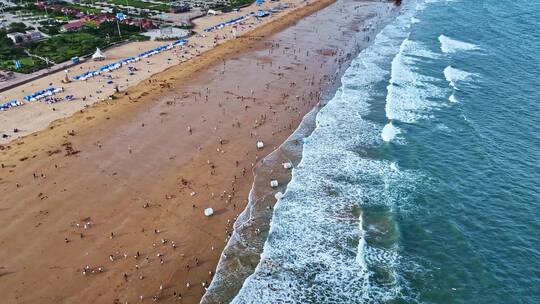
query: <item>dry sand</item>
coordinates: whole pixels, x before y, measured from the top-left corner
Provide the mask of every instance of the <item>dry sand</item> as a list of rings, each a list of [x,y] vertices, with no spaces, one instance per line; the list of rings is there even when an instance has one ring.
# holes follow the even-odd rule
[[[6,303],[137,303],[141,295],[146,303],[156,294],[161,302],[178,302],[173,298],[174,292],[183,294],[182,303],[197,303],[204,291],[203,282],[209,283],[235,217],[242,210],[253,180],[251,167],[286,138],[298,124],[305,113],[315,106],[321,93],[332,86],[341,63],[351,58],[354,47],[366,45],[360,37],[374,32],[359,32],[359,23],[368,18],[379,18],[388,6],[366,6],[364,2],[347,1],[354,10],[336,9],[332,19],[311,14],[331,4],[333,0],[320,0],[258,28],[245,37],[227,42],[189,61],[171,68],[119,94],[114,101],[100,102],[69,117],[55,121],[46,129],[1,146],[0,159],[0,223],[0,293]],[[213,207],[215,215],[207,219],[202,213],[205,207]],[[257,150],[254,143],[259,139],[265,141],[265,149]],[[90,269],[83,275],[86,264]]]
[[[112,75],[113,84],[106,84],[109,79],[100,76],[84,81],[74,81],[68,84],[62,83],[66,76],[65,72],[61,71],[0,93],[0,102],[16,99],[20,101],[24,101],[23,97],[50,86],[62,87],[66,90],[57,97],[63,97],[70,95],[76,96],[74,100],[69,102],[61,102],[51,105],[40,102],[28,102],[23,106],[0,112],[0,133],[9,136],[0,138],[0,144],[5,144],[16,138],[27,135],[45,128],[54,120],[71,116],[76,112],[96,102],[107,99],[115,92],[115,88],[124,91],[157,73],[190,59],[214,47],[238,36],[245,34],[258,27],[304,7],[309,3],[301,0],[286,0],[290,7],[266,18],[250,18],[238,26],[236,34],[230,31],[234,28],[230,26],[207,33],[202,29],[262,9],[267,9],[278,6],[278,3],[268,1],[259,6],[254,4],[239,11],[195,19],[195,30],[198,34],[189,38],[189,46],[178,47],[173,50],[162,53],[129,65],[139,70],[130,76],[127,67],[102,75]],[[70,78],[87,71],[94,70],[102,66],[156,47],[167,44],[167,42],[151,41],[144,42],[133,42],[109,49],[105,52],[106,60],[98,62],[88,60],[68,70],[67,74]]]

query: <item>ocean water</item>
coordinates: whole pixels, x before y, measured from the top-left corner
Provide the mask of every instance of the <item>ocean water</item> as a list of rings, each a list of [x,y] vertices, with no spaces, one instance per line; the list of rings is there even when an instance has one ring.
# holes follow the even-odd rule
[[[294,169],[292,180],[275,208],[270,230],[260,262],[234,299],[232,303],[540,303],[540,1],[512,0],[404,0],[402,13],[378,35],[373,44],[354,59],[342,79],[342,86],[316,116],[316,127],[312,134],[304,138],[302,160]]]

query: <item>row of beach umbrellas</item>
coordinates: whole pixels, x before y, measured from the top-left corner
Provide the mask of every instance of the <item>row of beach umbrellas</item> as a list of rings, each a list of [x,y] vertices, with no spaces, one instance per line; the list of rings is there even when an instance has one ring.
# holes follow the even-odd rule
[[[88,71],[73,77],[74,80],[85,80],[101,74],[101,72],[110,72],[118,69],[125,65],[135,62],[139,61],[143,58],[147,58],[160,53],[164,51],[169,50],[178,45],[182,45],[188,42],[186,41],[188,40],[183,39],[177,40],[169,44],[160,46],[156,48],[143,52],[139,54],[135,57],[128,57],[118,61],[103,66],[96,70]]]
[[[12,100],[11,100],[2,104],[0,104],[0,110],[3,111],[7,110],[8,109],[13,107],[17,107],[22,105],[25,104],[15,99],[14,99]]]
[[[208,32],[212,31],[213,30],[222,28],[226,26],[235,24],[248,18],[249,18],[250,15],[245,15],[247,16],[243,16],[231,19],[227,21],[220,23],[216,25],[205,28],[203,31]]]
[[[203,30],[204,32],[208,32],[225,27],[226,26],[232,25],[238,23],[251,17],[251,16],[262,17],[269,15],[268,11],[259,10],[257,13],[253,12],[251,12],[247,15],[231,19],[213,26],[208,27]],[[259,5],[264,2],[264,0],[260,0],[256,2]]]
[[[48,87],[47,89],[41,90],[29,95],[25,96],[24,97],[25,100],[30,101],[36,101],[53,95],[57,93],[63,92],[64,90],[65,89],[61,88]]]

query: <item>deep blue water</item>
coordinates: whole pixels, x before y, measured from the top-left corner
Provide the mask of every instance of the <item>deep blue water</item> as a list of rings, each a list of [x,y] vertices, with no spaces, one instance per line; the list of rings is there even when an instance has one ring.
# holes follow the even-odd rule
[[[343,86],[317,116],[317,128],[305,141],[302,161],[293,171],[293,178],[284,196],[276,206],[269,236],[259,265],[235,299],[234,303],[540,303],[540,1],[512,0],[419,1],[405,1],[403,14],[381,32],[373,44],[354,60],[342,80]]]

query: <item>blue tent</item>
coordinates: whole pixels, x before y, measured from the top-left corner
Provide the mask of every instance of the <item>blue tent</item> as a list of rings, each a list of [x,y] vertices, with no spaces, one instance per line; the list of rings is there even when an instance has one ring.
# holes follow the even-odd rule
[[[265,17],[270,15],[271,14],[267,11],[258,11],[255,16],[258,17]]]

